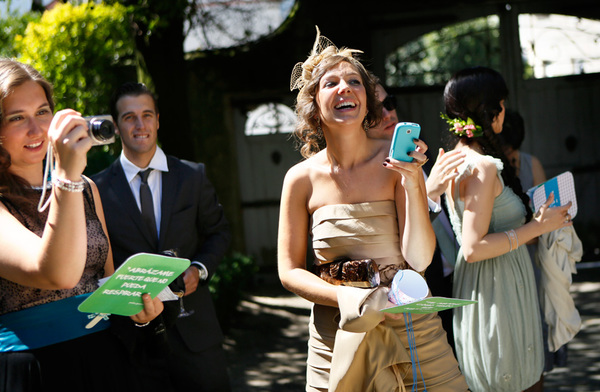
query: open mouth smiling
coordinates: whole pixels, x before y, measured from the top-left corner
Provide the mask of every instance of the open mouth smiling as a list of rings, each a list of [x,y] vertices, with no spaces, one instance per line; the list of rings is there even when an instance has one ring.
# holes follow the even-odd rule
[[[33,143],[25,145],[25,148],[30,149],[35,149],[40,147],[43,143],[43,141],[40,141],[36,143]]]
[[[335,109],[340,110],[347,109],[351,109],[356,107],[356,104],[353,102],[348,101],[344,101],[342,102],[341,102],[335,106]]]

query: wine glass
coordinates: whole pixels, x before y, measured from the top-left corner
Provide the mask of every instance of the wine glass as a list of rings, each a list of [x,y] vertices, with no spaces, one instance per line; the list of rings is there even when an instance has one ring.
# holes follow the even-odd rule
[[[177,291],[173,291],[173,292],[179,299],[180,308],[180,312],[178,316],[178,318],[188,317],[194,313],[194,310],[189,310],[189,311],[184,308],[183,299],[183,297],[185,293],[185,288],[184,286],[181,290]],[[170,250],[165,250],[161,252],[163,255],[171,257],[178,257],[178,253],[177,249],[168,249]]]
[[[189,310],[189,311],[184,308],[183,299],[184,293],[185,295],[185,291],[178,291],[173,293],[179,298],[180,310],[180,312],[178,316],[178,318],[188,317],[194,313],[194,310]]]

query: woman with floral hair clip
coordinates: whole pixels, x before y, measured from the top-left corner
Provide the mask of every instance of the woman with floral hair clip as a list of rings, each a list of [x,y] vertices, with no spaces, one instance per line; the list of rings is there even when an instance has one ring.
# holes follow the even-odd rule
[[[306,391],[403,391],[414,382],[418,371],[420,391],[426,383],[428,391],[464,391],[468,388],[447,341],[438,314],[413,315],[414,340],[409,339],[404,318],[379,312],[389,305],[388,287],[396,272],[405,269],[424,270],[431,260],[436,240],[429,219],[425,186],[421,166],[426,160],[425,153],[427,146],[417,139],[412,162],[400,162],[388,157],[389,141],[368,139],[366,130],[380,121],[381,108],[375,92],[376,83],[354,55],[360,51],[345,48],[339,49],[319,33],[311,54],[305,62],[296,65],[292,74],[291,89],[299,88],[296,108],[298,119],[296,133],[302,144],[301,151],[306,159],[290,169],[285,178],[282,191],[278,241],[278,265],[281,282],[285,288],[314,303],[311,316]],[[309,232],[312,238],[316,266],[322,266],[331,261],[343,259],[376,263],[382,281],[378,288],[361,288],[333,284],[308,270],[306,263]],[[419,359],[411,362],[411,355],[417,355]]]
[[[454,331],[457,357],[470,388],[474,391],[523,391],[537,383],[541,376],[544,364],[544,355],[536,286],[529,254],[523,245],[540,235],[572,224],[567,212],[570,205],[548,208],[553,200],[552,194],[533,218],[518,179],[505,157],[497,136],[501,132],[505,113],[504,104],[508,91],[503,78],[497,71],[483,67],[463,69],[453,75],[445,87],[444,98],[446,113],[441,116],[450,124],[450,148],[462,150],[466,155],[465,162],[457,168],[458,174],[446,191],[452,225],[461,246],[455,268],[453,288],[454,297],[479,301],[474,305],[454,309]]]

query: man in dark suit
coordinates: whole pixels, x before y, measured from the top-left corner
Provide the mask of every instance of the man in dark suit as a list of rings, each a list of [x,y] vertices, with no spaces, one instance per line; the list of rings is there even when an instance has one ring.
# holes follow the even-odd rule
[[[426,164],[423,168],[427,181],[426,183],[431,222],[437,239],[436,248],[431,264],[425,271],[425,277],[433,296],[452,297],[452,288],[453,268],[458,248],[448,219],[443,207],[441,198],[449,182],[455,175],[455,170],[458,165],[463,162],[462,153],[453,151],[445,154],[441,150],[434,164]],[[368,130],[368,137],[376,139],[392,139],[395,127],[399,121],[396,109],[397,104],[394,96],[388,94],[382,84],[378,83],[376,89],[379,99],[382,103],[382,122],[375,127]],[[454,350],[454,343],[452,321],[452,309],[439,312],[440,317],[450,345]]]
[[[123,149],[119,159],[93,178],[99,188],[116,268],[132,255],[141,252],[158,254],[172,249],[179,257],[191,260],[192,264],[183,274],[185,289],[182,306],[192,315],[177,318],[173,326],[167,328],[167,341],[169,349],[161,360],[150,368],[140,369],[148,390],[165,390],[167,383],[176,390],[213,391],[229,391],[230,387],[222,341],[223,337],[208,288],[207,283],[227,249],[230,241],[228,226],[214,189],[207,177],[204,164],[185,161],[166,155],[157,145],[157,132],[159,128],[159,115],[155,97],[142,83],[125,83],[115,93],[111,101],[111,112]]]

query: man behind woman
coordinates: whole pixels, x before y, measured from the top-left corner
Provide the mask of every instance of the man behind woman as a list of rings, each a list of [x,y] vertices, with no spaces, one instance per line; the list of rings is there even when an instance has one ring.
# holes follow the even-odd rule
[[[464,154],[460,151],[452,151],[447,153],[440,148],[433,166],[424,165],[423,169],[425,176],[430,218],[436,236],[437,246],[431,262],[424,275],[433,296],[451,297],[452,293],[452,274],[456,256],[455,238],[446,214],[442,207],[442,196],[450,180],[456,176],[456,169],[463,161]],[[396,100],[393,95],[389,95],[379,80],[376,77],[377,85],[376,90],[378,98],[382,104],[382,120],[380,124],[369,129],[367,134],[370,138],[391,140],[396,125],[399,121],[396,106]],[[454,340],[452,326],[452,308],[438,313],[440,317],[450,345],[454,347]]]

